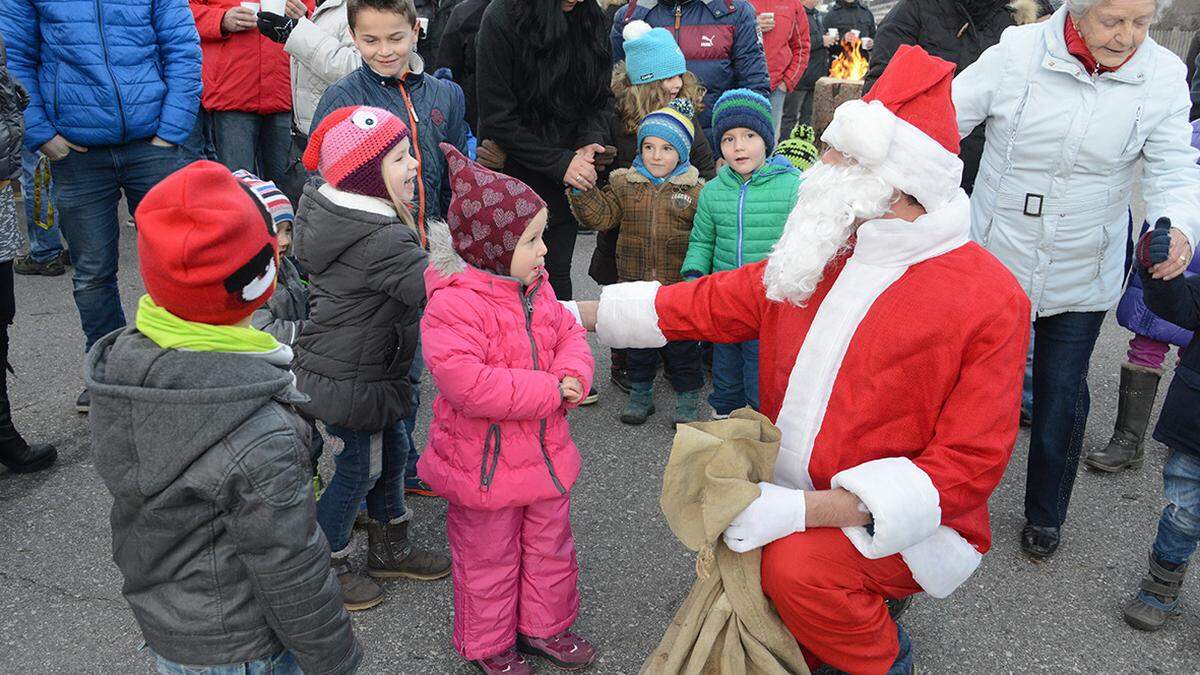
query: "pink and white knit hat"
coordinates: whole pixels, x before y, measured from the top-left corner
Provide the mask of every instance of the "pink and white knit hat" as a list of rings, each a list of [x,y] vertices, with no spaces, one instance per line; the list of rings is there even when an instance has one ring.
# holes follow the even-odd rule
[[[382,158],[404,139],[409,137],[409,129],[397,116],[383,109],[365,106],[349,106],[334,110],[325,117],[311,135],[303,158],[305,166],[309,171],[318,171],[325,180],[337,189],[385,200],[391,199],[381,172]]]

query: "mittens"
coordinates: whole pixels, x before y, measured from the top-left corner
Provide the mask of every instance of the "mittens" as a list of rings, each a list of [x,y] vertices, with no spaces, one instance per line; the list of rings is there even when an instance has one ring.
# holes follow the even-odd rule
[[[1171,220],[1165,216],[1158,219],[1154,228],[1143,234],[1137,244],[1135,251],[1137,261],[1142,268],[1147,269],[1168,260],[1171,241],[1169,233],[1171,228]]]
[[[296,20],[290,17],[281,16],[270,12],[260,12],[257,24],[258,29],[262,35],[275,42],[282,44],[286,43],[290,35],[296,24]]]

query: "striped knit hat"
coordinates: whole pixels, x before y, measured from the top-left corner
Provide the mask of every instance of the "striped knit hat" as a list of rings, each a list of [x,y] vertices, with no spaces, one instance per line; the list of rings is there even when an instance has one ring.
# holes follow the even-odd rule
[[[812,126],[802,124],[797,124],[787,139],[780,141],[774,154],[787,160],[796,168],[801,171],[805,171],[815,163],[819,156],[815,143],[815,132]]]
[[[382,158],[409,135],[409,129],[397,116],[383,109],[365,106],[348,106],[331,111],[320,123],[310,136],[303,158],[305,167],[310,171],[318,171],[325,180],[337,189],[387,201],[391,200],[382,173]]]
[[[286,196],[282,193],[274,182],[261,179],[246,170],[233,171],[233,176],[249,189],[252,194],[265,210],[267,215],[277,230],[281,223],[294,221],[294,211],[292,205]]]
[[[694,108],[688,99],[674,99],[668,106],[650,113],[644,117],[639,126],[637,139],[639,152],[645,137],[657,137],[669,143],[678,151],[680,165],[687,164],[694,139],[695,128],[691,118]]]
[[[767,98],[749,89],[733,89],[725,92],[717,101],[713,109],[712,122],[718,144],[726,131],[735,128],[747,128],[757,133],[764,139],[767,155],[772,154],[775,144],[775,137],[771,103]]]

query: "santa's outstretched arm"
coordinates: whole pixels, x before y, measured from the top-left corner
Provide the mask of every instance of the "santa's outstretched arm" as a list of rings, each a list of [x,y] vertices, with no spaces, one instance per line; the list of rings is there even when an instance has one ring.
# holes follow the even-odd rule
[[[605,345],[620,348],[647,348],[662,347],[669,341],[702,340],[720,343],[735,343],[758,339],[761,318],[767,302],[762,277],[765,262],[714,274],[695,281],[664,286],[657,282],[634,282],[611,285],[604,288],[599,301],[582,301],[577,303],[581,323],[589,330],[595,330]]]

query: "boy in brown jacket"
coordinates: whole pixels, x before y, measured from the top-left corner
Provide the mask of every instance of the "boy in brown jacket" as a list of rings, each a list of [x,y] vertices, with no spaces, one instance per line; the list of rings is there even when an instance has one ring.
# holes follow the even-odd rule
[[[665,285],[682,281],[681,268],[687,249],[702,183],[697,170],[688,163],[694,136],[691,105],[686,99],[676,99],[671,105],[646,115],[638,129],[639,153],[631,168],[612,172],[607,186],[582,192],[571,189],[568,196],[573,213],[583,227],[603,231],[620,226],[616,257],[618,281],[657,281]],[[630,400],[620,416],[624,424],[643,424],[654,411],[653,384],[659,357],[665,362],[667,375],[677,395],[674,424],[697,420],[699,392],[703,384],[699,343],[679,340],[658,349],[627,349],[627,367],[631,385]]]

